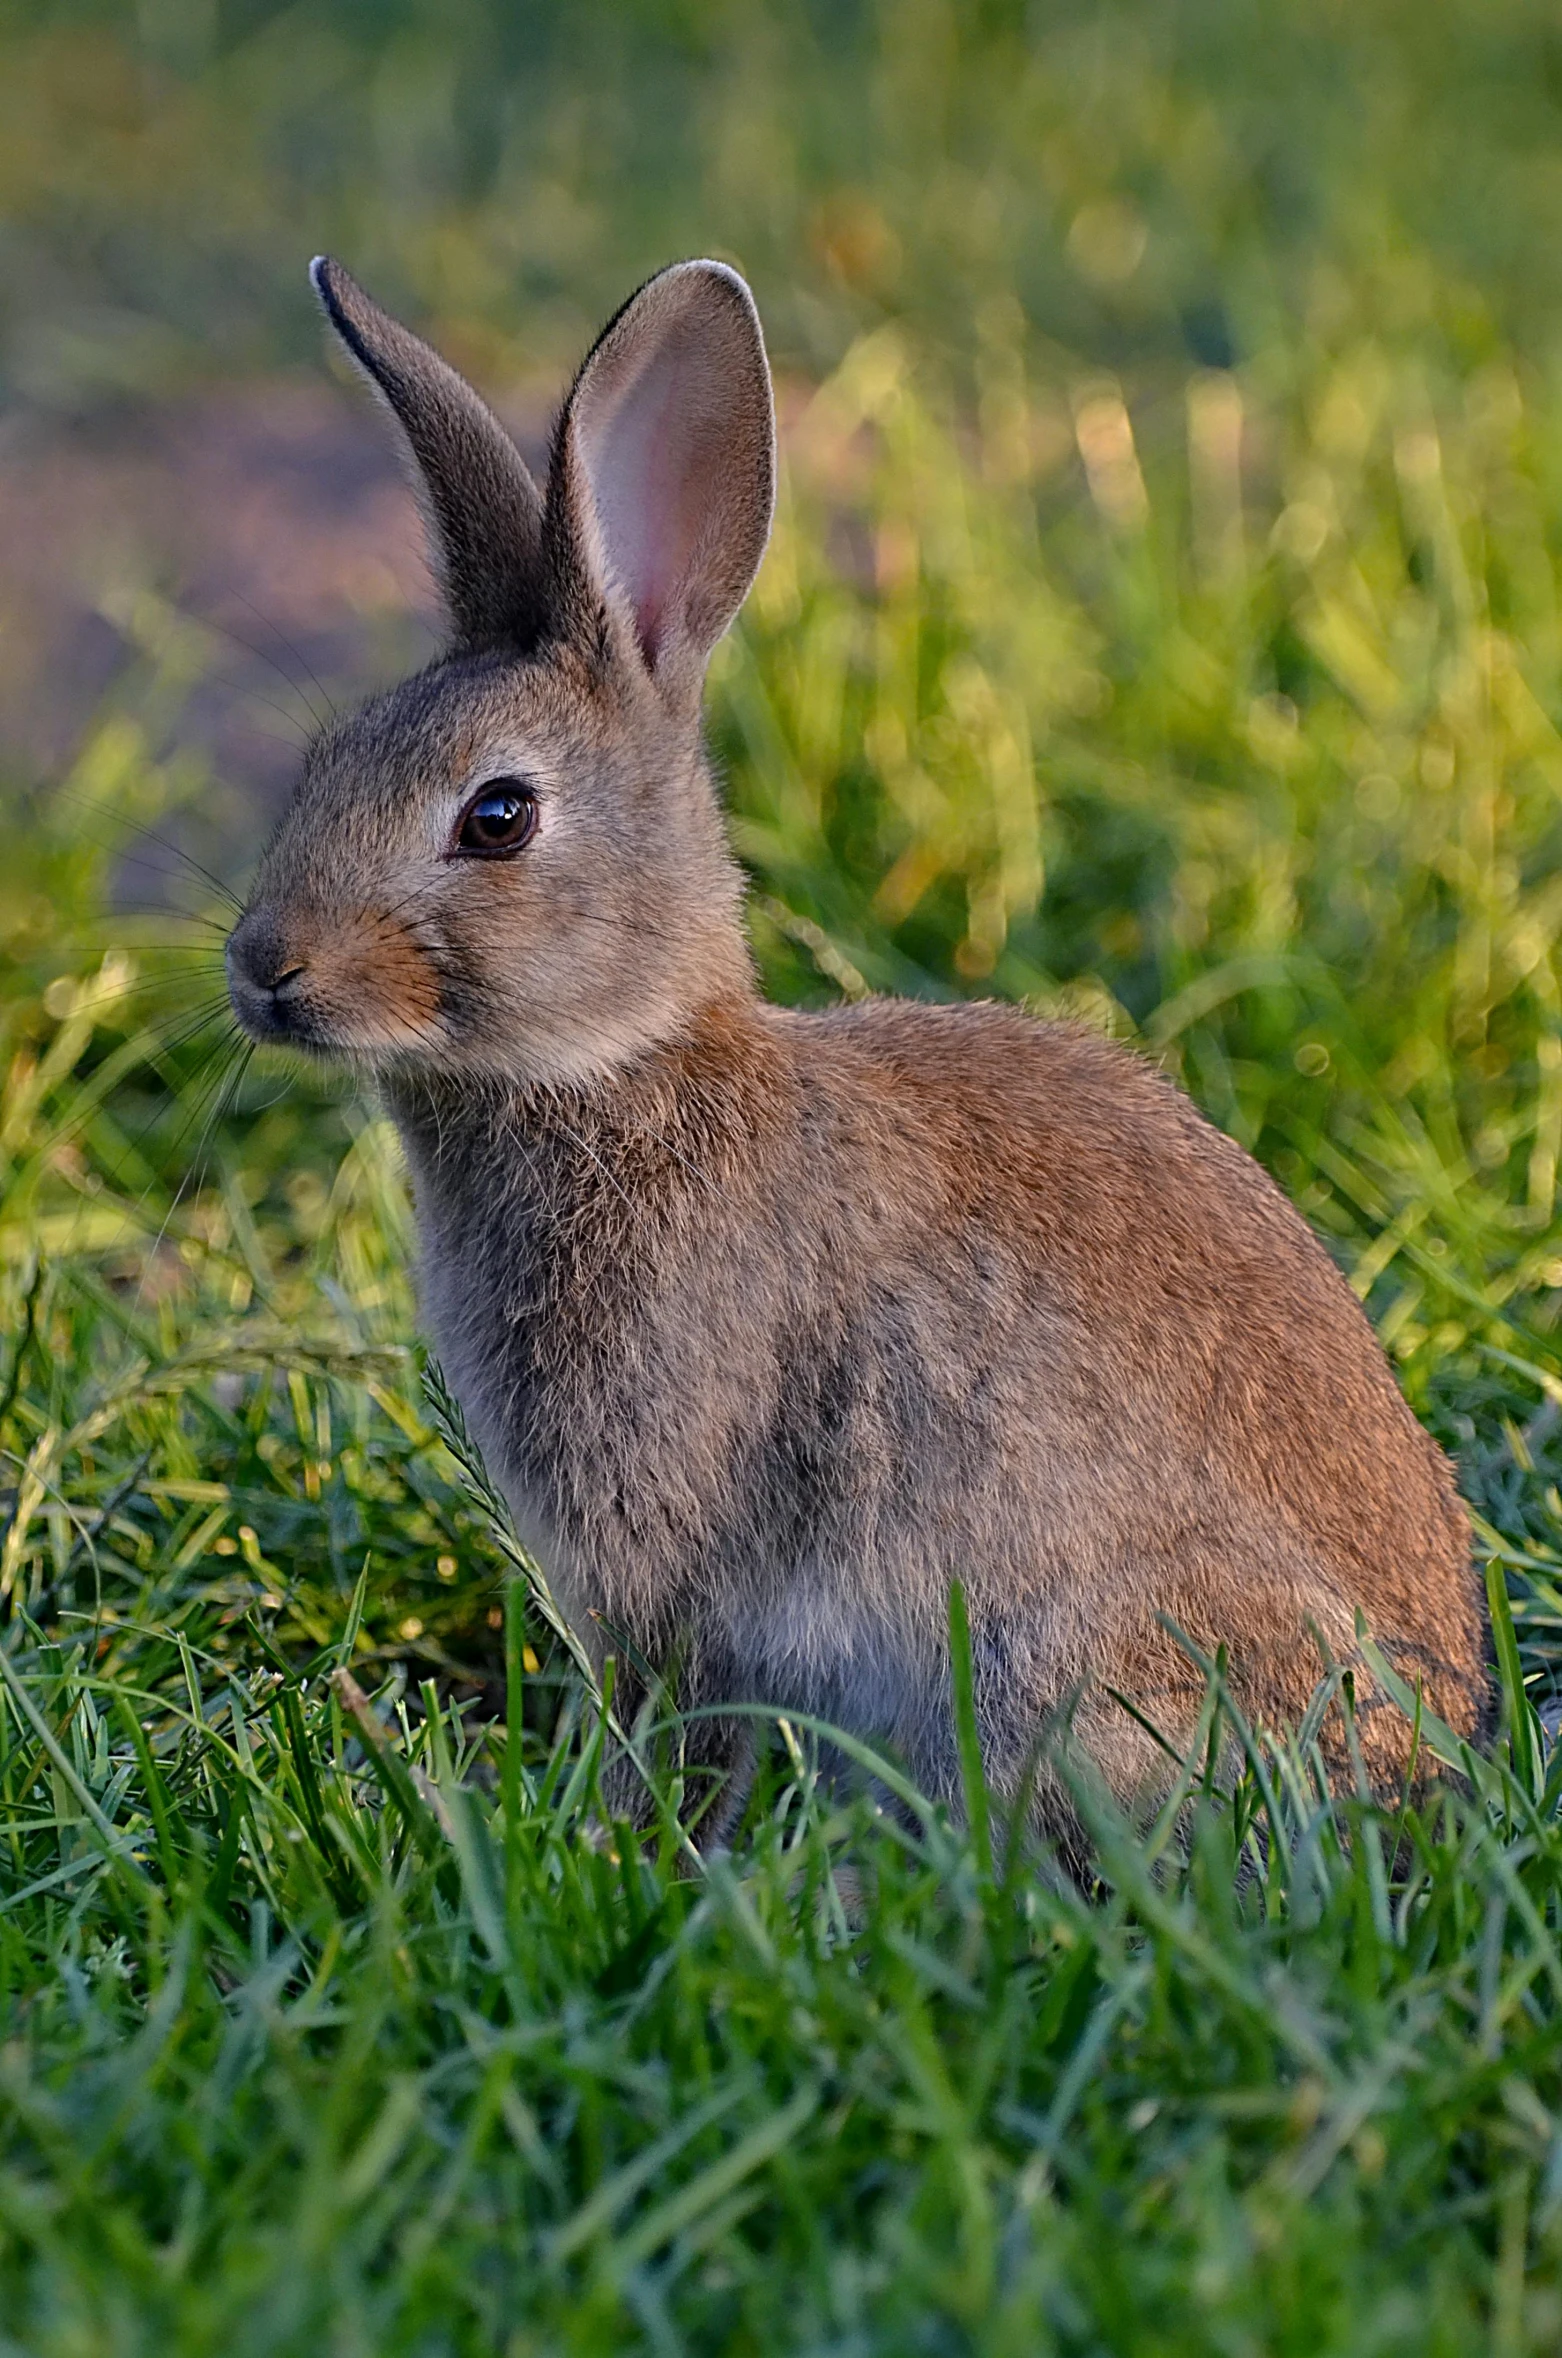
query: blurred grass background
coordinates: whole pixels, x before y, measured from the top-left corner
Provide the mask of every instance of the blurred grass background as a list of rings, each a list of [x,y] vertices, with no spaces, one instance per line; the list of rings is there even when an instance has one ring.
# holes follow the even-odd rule
[[[51,499],[92,516],[103,451],[160,436],[158,496],[230,523],[194,423],[254,415],[315,421],[321,342],[303,265],[336,250],[532,433],[600,320],[643,274],[683,253],[716,252],[752,276],[773,352],[783,423],[784,486],[772,552],[739,629],[717,655],[710,728],[753,883],[753,941],[768,987],[805,1002],[890,987],[927,995],[998,992],[1105,1026],[1165,1062],[1320,1226],[1368,1306],[1417,1409],[1457,1454],[1485,1553],[1510,1584],[1523,1663],[1539,1702],[1562,1683],[1562,24],[1539,0],[0,2],[0,571],[52,561]],[[283,1067],[234,1073],[219,1007],[221,895],[167,844],[240,884],[289,755],[262,777],[216,755],[198,716],[235,654],[153,534],[78,558],[71,595],[111,625],[111,661],[79,675],[42,651],[56,756],[14,739],[0,805],[0,1642],[157,1902],[127,1899],[93,1847],[96,1821],[48,1752],[0,1710],[14,1894],[0,1902],[0,1976],[37,2059],[15,2073],[11,2200],[31,2223],[0,2254],[41,2304],[24,2348],[302,2346],[280,2290],[285,2232],[264,2262],[245,2246],[204,2311],[165,2252],[196,2183],[226,2187],[222,2138],[143,2206],[112,2080],[83,2065],[140,2034],[189,1896],[175,1816],[245,1902],[255,2029],[248,2099],[275,2132],[307,2047],[376,2187],[364,2108],[400,2066],[321,1958],[352,1957],[433,2080],[450,2057],[427,2020],[492,2008],[449,1962],[450,1878],[397,1887],[436,1963],[392,1967],[386,1895],[349,1904],[315,1802],[287,1782],[345,1772],[321,1666],[349,1659],[434,1775],[503,1694],[501,1551],[429,1428],[394,1146],[371,1110]],[[1551,2013],[1505,1946],[1505,1851],[1474,1914],[1450,1897],[1447,1986],[1343,1865],[1331,1913],[1282,1968],[1230,1917],[1217,1869],[1183,1895],[1283,2019],[1321,1991],[1359,1902],[1404,1972],[1370,2030],[1318,2031],[1323,2113],[1296,2095],[1295,2057],[1255,2061],[1234,2111],[1203,2113],[1166,2058],[1126,2060],[1102,2097],[1087,2216],[1160,2255],[1113,2324],[1082,2292],[1091,2233],[1059,2268],[1074,2290],[1002,2323],[973,2185],[1038,2201],[990,2058],[964,2127],[926,2076],[888,2099],[882,2179],[841,2179],[839,2224],[880,2198],[941,2254],[946,2220],[894,2207],[933,2149],[964,2189],[960,2273],[910,2275],[948,2327],[929,2347],[1202,2349],[1200,2288],[1228,2307],[1226,2348],[1548,2347],[1558,2313],[1523,2300],[1524,2253],[1554,2286],[1561,2097]],[[614,2008],[644,1971],[673,1971],[683,1909],[588,1878],[549,2004],[583,2006],[559,2113],[582,2200],[659,2103],[625,2096]],[[283,599],[241,627],[276,654],[264,691],[286,727],[424,647],[409,506],[375,511],[378,573],[344,565],[334,594],[355,627],[311,634]],[[884,2005],[940,2008],[936,2038],[957,2039],[972,1934],[970,1862],[933,1867],[893,1940]],[[882,2344],[833,2256],[810,2245],[819,2348],[920,2347],[907,2310]],[[670,2347],[673,2325],[634,2290],[598,2290],[571,2327],[580,2348]],[[255,1744],[276,1821],[224,1816],[192,1727]],[[1434,2162],[1410,2057],[1484,2025]],[[1362,2289],[1406,2205],[1448,2299]],[[343,395],[317,428],[327,486],[377,444],[378,421]],[[1217,2080],[1236,1964],[1165,2004],[1205,2010],[1201,2069]],[[305,1983],[361,2045],[340,2054],[268,2014]],[[1153,2017],[1131,1937],[1101,1987],[1126,2040]],[[541,1762],[569,1699],[545,1648],[524,1728]],[[1040,1996],[1046,2104],[1086,2016]],[[70,2133],[49,2073],[96,2091],[81,2099],[94,2153],[62,2196]],[[428,2170],[479,2147],[466,2097],[430,2131]],[[485,2347],[385,2310],[374,2347]],[[602,1963],[615,1909],[650,1909],[634,1970]],[[1334,2291],[1312,2308],[1278,2258],[1298,2233]],[[725,1949],[688,2003],[719,2016],[743,1981]],[[732,2284],[776,2284],[726,2226],[711,2228]],[[92,2198],[111,2207],[120,2263],[87,2255]],[[246,2268],[271,2287],[272,2326],[245,2309]],[[132,1696],[153,1776],[112,1712]],[[786,1861],[763,1906],[774,1929],[788,1914]],[[1328,2233],[1304,2220],[1330,2168]]]

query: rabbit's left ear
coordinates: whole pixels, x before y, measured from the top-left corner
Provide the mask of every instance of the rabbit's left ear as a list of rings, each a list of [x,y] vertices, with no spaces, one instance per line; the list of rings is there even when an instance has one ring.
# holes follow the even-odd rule
[[[606,328],[581,369],[560,420],[548,501],[548,530],[562,536],[560,573],[586,608],[579,618],[589,630],[605,605],[632,653],[675,707],[697,703],[707,657],[743,602],[765,550],[774,502],[775,456],[773,402],[761,328],[750,292],[738,273],[715,261],[691,261],[666,268],[638,291]]]

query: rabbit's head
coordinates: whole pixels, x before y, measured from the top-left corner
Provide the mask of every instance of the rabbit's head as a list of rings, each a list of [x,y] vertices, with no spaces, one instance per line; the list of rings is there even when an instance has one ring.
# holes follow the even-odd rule
[[[444,658],[317,738],[227,950],[231,999],[250,1036],[362,1060],[550,1085],[591,1078],[680,1029],[703,1007],[750,985],[739,917],[740,886],[700,744],[699,705],[707,656],[743,601],[765,548],[775,485],[773,411],[760,325],[744,281],[716,262],[679,263],[655,276],[615,316],[583,364],[558,420],[545,495],[489,408],[427,345],[380,310],[333,261],[318,261],[313,280],[335,329],[394,415],[412,463],[449,622]]]

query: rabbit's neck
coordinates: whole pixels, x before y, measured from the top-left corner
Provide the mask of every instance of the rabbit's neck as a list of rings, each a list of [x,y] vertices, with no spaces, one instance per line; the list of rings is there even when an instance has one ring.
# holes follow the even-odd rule
[[[710,1002],[667,1040],[596,1080],[553,1087],[432,1072],[390,1077],[385,1086],[386,1103],[407,1147],[415,1184],[451,1207],[471,1196],[517,1208],[524,1202],[542,1219],[566,1210],[573,1220],[598,1193],[633,1183],[632,1204],[652,1223],[667,1198],[725,1182],[733,1158],[746,1163],[758,1142],[774,1127],[778,1086],[792,1066],[772,1012],[754,997],[734,995]],[[720,1173],[701,1168],[708,1159]]]

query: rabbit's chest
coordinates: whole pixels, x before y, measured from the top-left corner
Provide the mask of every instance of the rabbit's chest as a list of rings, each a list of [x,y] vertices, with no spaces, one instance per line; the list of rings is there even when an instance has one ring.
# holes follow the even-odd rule
[[[473,1259],[445,1224],[430,1219],[423,1231],[420,1282],[424,1320],[482,1451],[539,1553],[591,1555],[611,1580],[638,1568],[692,1563],[741,1508],[741,1468],[753,1457],[752,1436],[774,1414],[775,1358],[729,1281],[691,1253],[674,1272],[629,1253],[581,1252],[579,1239],[555,1223],[512,1235],[512,1251],[486,1282],[474,1282]]]

